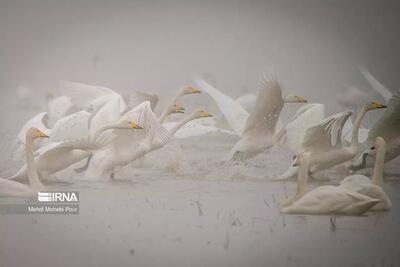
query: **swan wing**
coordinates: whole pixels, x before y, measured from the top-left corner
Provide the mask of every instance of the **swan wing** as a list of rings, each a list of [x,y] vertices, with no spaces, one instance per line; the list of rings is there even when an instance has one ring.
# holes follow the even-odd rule
[[[60,90],[63,95],[69,97],[74,105],[81,109],[86,109],[90,107],[93,103],[99,99],[107,99],[107,97],[118,97],[121,99],[120,104],[120,112],[122,112],[126,109],[126,105],[122,98],[122,96],[117,93],[109,88],[93,85],[89,85],[87,84],[68,81],[60,81]]]
[[[247,120],[249,116],[249,114],[240,104],[230,97],[226,95],[217,89],[201,79],[197,79],[196,82],[200,88],[213,98],[221,112],[222,112],[224,116],[227,120],[231,128],[239,135],[241,135],[244,129]]]
[[[361,66],[359,68],[361,73],[375,91],[377,91],[383,98],[386,102],[388,102],[392,96],[392,92],[389,90],[374,77],[365,67]]]
[[[326,151],[331,149],[342,145],[341,139],[343,127],[346,121],[351,116],[352,112],[342,112],[327,118],[317,125],[307,129],[303,140],[302,145],[303,150],[310,151]]]
[[[151,108],[153,111],[158,103],[159,99],[159,98],[157,94],[151,94],[143,92],[136,91],[136,92],[130,94],[129,97],[127,108],[129,110],[133,108],[146,101],[149,101],[150,103]]]
[[[306,133],[308,129],[317,125],[324,119],[325,107],[323,104],[308,104],[299,108],[291,120],[286,126],[285,141],[286,144],[293,152],[298,153],[302,151],[302,141],[304,140]]]
[[[51,127],[60,119],[67,115],[69,111],[73,108],[73,105],[70,97],[65,96],[61,96],[50,100],[48,104],[47,111],[48,118],[49,122],[49,126]]]
[[[120,103],[121,105],[122,97],[113,95],[104,100],[100,100],[99,105],[96,104],[94,107],[94,110],[92,110],[92,115],[90,118],[89,127],[91,135],[102,127],[109,124],[117,122],[121,116]]]
[[[130,111],[121,116],[120,121],[125,120],[131,120],[137,122],[142,128],[143,126],[143,131],[137,131],[115,130],[116,135],[114,144],[117,142],[123,144],[136,142],[146,137],[151,138],[155,140],[161,144],[165,144],[172,139],[167,130],[161,125],[156,116],[151,109],[151,105],[149,101],[145,101]]]
[[[380,136],[386,140],[386,142],[389,142],[400,136],[400,90],[398,90],[391,98],[388,103],[388,108],[384,112],[380,119],[373,125],[368,134],[368,142],[373,143],[376,137]]]
[[[84,110],[77,112],[67,116],[57,121],[54,126],[51,132],[50,140],[54,142],[59,142],[78,139],[89,136],[89,128],[88,130],[89,119],[91,115],[88,111]]]
[[[24,144],[25,144],[26,138],[26,132],[29,128],[34,127],[35,127],[39,129],[44,132],[44,133],[49,135],[51,130],[46,126],[47,113],[45,112],[41,112],[32,118],[27,122],[25,124],[21,129],[18,134],[17,136],[20,141]]]
[[[246,122],[244,133],[251,132],[257,132],[263,134],[274,133],[279,116],[284,104],[282,96],[281,87],[277,79],[272,78],[268,78],[264,75],[261,79],[258,86],[258,91],[255,108],[250,114]]]

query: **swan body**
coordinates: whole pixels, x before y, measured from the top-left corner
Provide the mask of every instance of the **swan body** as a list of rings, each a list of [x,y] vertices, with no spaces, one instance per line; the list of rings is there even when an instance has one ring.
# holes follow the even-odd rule
[[[351,191],[339,186],[322,186],[307,192],[305,191],[308,179],[308,174],[309,162],[308,155],[304,154],[301,154],[297,156],[295,163],[299,168],[297,186],[297,190],[295,196],[288,200],[281,206],[281,213],[296,214],[327,215],[343,215],[360,216],[369,210],[380,201],[379,199],[371,198],[365,195]]]
[[[374,169],[373,173],[372,180],[367,176],[358,174],[349,176],[345,178],[341,181],[340,186],[348,190],[352,190],[352,191],[366,195],[372,198],[379,199],[381,202],[374,206],[371,210],[378,211],[383,211],[390,210],[392,205],[390,200],[384,191],[382,187],[383,183],[383,169],[385,160],[385,156],[386,144],[384,139],[377,136],[373,150],[376,150],[376,156]]]

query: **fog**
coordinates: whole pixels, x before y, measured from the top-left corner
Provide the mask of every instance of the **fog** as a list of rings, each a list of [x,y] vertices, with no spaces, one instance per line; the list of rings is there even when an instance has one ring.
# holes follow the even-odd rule
[[[260,75],[268,71],[275,73],[282,85],[284,92],[303,96],[311,102],[326,104],[326,115],[344,110],[338,100],[350,85],[364,90],[371,100],[382,100],[360,74],[359,66],[364,66],[392,92],[400,88],[400,52],[400,5],[395,1],[344,0],[198,1],[127,1],[86,0],[78,1],[37,0],[33,1],[0,0],[0,110],[1,130],[0,177],[10,176],[24,163],[13,158],[15,136],[26,121],[40,111],[45,111],[46,95],[58,93],[59,81],[66,80],[109,87],[124,96],[135,90],[160,94],[160,104],[157,113],[180,87],[194,84],[193,78],[201,76],[228,95],[235,98],[246,93],[255,93]],[[291,266],[398,266],[400,261],[398,253],[400,234],[398,230],[400,205],[397,161],[389,166],[390,174],[384,188],[393,202],[393,211],[382,214],[369,214],[364,217],[336,217],[334,224],[329,216],[287,216],[279,213],[280,202],[295,191],[295,183],[274,183],[266,180],[285,171],[292,159],[293,153],[287,147],[277,146],[242,165],[221,165],[221,160],[238,140],[237,136],[213,134],[177,141],[179,149],[164,148],[147,156],[144,162],[123,168],[115,181],[103,183],[86,183],[70,168],[55,175],[55,182],[47,184],[51,190],[75,190],[81,192],[80,214],[76,216],[0,215],[0,266]],[[204,108],[220,118],[218,110],[210,97],[204,93],[185,97],[182,105],[188,110]],[[327,173],[333,184],[343,177]],[[377,111],[365,119],[375,119],[383,113]],[[320,186],[327,181],[310,185]],[[82,167],[83,162],[71,167]],[[285,115],[293,114],[295,107]]]
[[[389,88],[395,89],[399,87],[400,79],[396,72],[400,66],[400,56],[397,50],[400,45],[400,34],[398,27],[400,20],[397,15],[400,9],[395,1],[306,1],[111,1],[12,1],[2,0],[0,4],[0,32],[1,36],[0,55],[0,86],[4,100],[8,100],[19,86],[27,86],[43,97],[48,92],[56,91],[60,80],[70,80],[103,85],[125,94],[131,90],[151,91],[163,95],[183,85],[191,84],[193,76],[206,74],[214,79],[220,89],[235,97],[254,90],[260,74],[270,68],[274,69],[287,90],[309,96],[310,100],[331,104],[332,97],[337,90],[348,85],[367,87],[357,69],[358,64],[366,66]],[[2,120],[6,109],[2,110]]]

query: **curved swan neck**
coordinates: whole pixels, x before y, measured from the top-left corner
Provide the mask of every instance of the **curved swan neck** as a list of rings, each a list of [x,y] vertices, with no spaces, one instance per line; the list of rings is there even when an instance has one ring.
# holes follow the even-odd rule
[[[197,117],[193,114],[191,115],[190,115],[178,122],[169,132],[172,136],[183,126],[190,121],[196,119]]]
[[[367,111],[367,109],[364,105],[358,113],[355,121],[353,126],[352,133],[351,146],[358,146],[358,141],[359,129],[361,125],[362,120],[365,115]]]
[[[374,168],[373,170],[372,183],[381,187],[383,186],[383,174],[385,159],[385,155],[386,149],[384,145],[383,147],[381,147],[377,148],[377,150]]]
[[[162,123],[163,123],[169,114],[170,114],[169,111],[172,106],[176,104],[176,103],[179,99],[179,98],[183,96],[184,92],[182,91],[180,91],[172,100],[169,104],[169,105],[166,106],[165,110],[164,110],[159,118],[159,122]]]
[[[39,179],[35,165],[35,163],[33,151],[33,139],[27,137],[26,139],[25,150],[26,158],[27,174],[29,182],[33,190],[37,192],[42,191],[44,191],[44,187],[40,180]]]

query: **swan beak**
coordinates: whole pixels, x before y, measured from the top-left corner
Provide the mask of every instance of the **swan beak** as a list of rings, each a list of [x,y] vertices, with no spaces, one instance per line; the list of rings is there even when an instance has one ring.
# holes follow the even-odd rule
[[[387,106],[379,103],[380,102],[372,102],[372,106],[374,109],[378,109],[387,108]]]
[[[204,111],[203,114],[204,117],[212,117],[214,116],[209,113]]]
[[[37,138],[49,138],[50,136],[46,134],[39,130],[37,130]]]
[[[140,126],[134,122],[130,121],[129,122],[129,123],[132,129],[142,129],[144,128]]]
[[[201,90],[198,89],[193,87],[190,87],[191,93],[195,94],[196,93],[201,93]]]

